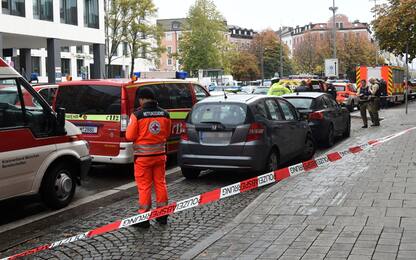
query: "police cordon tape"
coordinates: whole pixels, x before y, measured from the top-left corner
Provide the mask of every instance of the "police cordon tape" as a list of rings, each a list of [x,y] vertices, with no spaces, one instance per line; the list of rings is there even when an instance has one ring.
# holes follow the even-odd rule
[[[213,202],[232,196],[270,184],[283,180],[291,176],[295,176],[315,169],[337,161],[351,154],[356,154],[369,149],[375,146],[389,141],[416,129],[416,126],[397,133],[378,139],[372,140],[362,145],[351,147],[347,150],[339,152],[335,152],[307,161],[284,168],[243,181],[207,192],[181,201],[140,214],[120,220],[111,223],[81,234],[48,244],[37,247],[18,254],[1,259],[2,260],[9,260],[34,254],[38,252],[54,248],[81,240],[92,238],[99,235],[127,227],[149,220],[190,209],[195,207]]]

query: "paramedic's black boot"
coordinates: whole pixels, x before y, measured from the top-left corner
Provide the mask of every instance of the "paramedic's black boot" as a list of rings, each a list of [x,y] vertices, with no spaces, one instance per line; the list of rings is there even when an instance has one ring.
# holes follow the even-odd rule
[[[361,127],[363,128],[368,128],[368,125],[364,125],[364,126]]]
[[[163,217],[156,218],[156,220],[159,224],[163,225],[167,225],[167,222],[168,216],[161,216]]]

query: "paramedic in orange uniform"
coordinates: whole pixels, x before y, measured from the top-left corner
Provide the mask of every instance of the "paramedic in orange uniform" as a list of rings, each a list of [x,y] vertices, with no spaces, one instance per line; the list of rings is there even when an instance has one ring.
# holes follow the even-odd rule
[[[134,155],[135,179],[138,187],[139,197],[139,214],[147,212],[151,209],[151,200],[152,184],[154,184],[156,196],[157,207],[167,206],[168,198],[165,176],[166,150],[167,140],[171,132],[171,121],[168,112],[159,107],[156,101],[154,92],[148,88],[141,88],[138,92],[137,97],[140,103],[140,108],[131,115],[129,124],[127,128],[126,135],[126,139],[133,142]],[[167,215],[156,219],[161,224],[167,224]],[[148,221],[137,224],[140,227],[149,227],[150,223]]]

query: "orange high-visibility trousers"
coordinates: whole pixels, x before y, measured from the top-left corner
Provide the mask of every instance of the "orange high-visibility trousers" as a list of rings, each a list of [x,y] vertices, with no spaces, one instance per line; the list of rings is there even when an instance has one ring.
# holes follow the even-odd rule
[[[166,182],[165,177],[165,172],[166,154],[161,156],[141,157],[137,157],[135,160],[135,180],[138,188],[139,196],[139,213],[143,213],[148,211],[151,209],[152,199],[151,201],[152,183],[155,188],[157,207],[166,206],[168,202],[168,198]]]

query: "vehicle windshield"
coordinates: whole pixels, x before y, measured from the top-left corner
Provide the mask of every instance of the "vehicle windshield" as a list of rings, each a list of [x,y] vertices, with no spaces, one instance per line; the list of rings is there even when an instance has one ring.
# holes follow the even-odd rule
[[[6,103],[13,104],[17,103],[18,99],[18,96],[17,91],[8,90],[5,88],[1,88],[0,86],[0,103]]]
[[[267,94],[269,90],[269,88],[268,88],[262,87],[264,88],[256,88],[253,93],[254,94]]]
[[[98,115],[117,114],[121,114],[121,88],[113,86],[80,85],[78,86],[63,86],[59,87],[58,94],[56,98],[56,107],[66,108],[66,113],[73,114],[91,114]]]
[[[345,91],[345,86],[341,85],[334,85],[334,86],[337,92],[338,91]]]
[[[247,111],[247,106],[238,104],[223,104],[214,103],[210,104],[203,104],[196,107],[193,111],[191,115],[191,124],[199,124],[210,123],[214,122],[219,124],[228,125],[238,125],[242,124],[246,121]]]
[[[313,99],[311,98],[302,98],[298,97],[296,98],[286,98],[288,101],[298,109],[310,109],[312,107]]]

